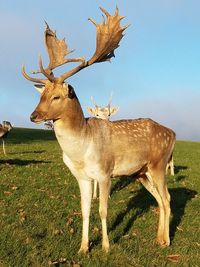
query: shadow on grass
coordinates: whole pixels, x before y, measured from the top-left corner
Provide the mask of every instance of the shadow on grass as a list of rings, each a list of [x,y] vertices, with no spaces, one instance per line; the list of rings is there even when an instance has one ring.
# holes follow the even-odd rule
[[[176,165],[175,164],[174,169],[175,174],[179,173],[180,171],[188,169],[188,167],[186,166]]]
[[[126,187],[127,186],[135,180],[134,176],[129,176],[127,177],[120,177],[118,180],[111,189],[110,196],[114,193],[119,191]]]
[[[137,210],[133,216],[132,216],[124,226],[122,233],[116,235],[113,241],[116,243],[120,240],[122,236],[127,234],[129,230],[133,227],[134,221],[139,217],[150,210],[153,205],[157,205],[156,201],[147,191],[147,190],[142,187],[141,189],[136,192],[136,196],[133,197],[128,200],[126,209],[121,212],[117,214],[112,225],[108,231],[113,231],[121,224],[123,224],[124,217],[128,215],[128,213],[133,209]],[[185,212],[185,209],[187,202],[194,198],[197,193],[196,191],[182,187],[178,188],[168,189],[171,196],[171,209],[172,217],[170,225],[170,237],[171,241],[173,241],[177,228],[180,223],[183,216]],[[92,246],[99,244],[100,240],[100,236],[93,242]],[[155,223],[158,223],[158,220],[155,219]],[[156,237],[156,231],[155,234]]]
[[[177,181],[181,181],[187,178],[187,176],[185,175],[180,175],[174,179]]]
[[[31,164],[46,163],[50,163],[51,161],[35,160],[29,160],[13,159],[8,159],[6,160],[0,160],[0,164],[5,164],[14,165],[23,166]]]
[[[156,205],[156,201],[154,199],[147,191],[144,187],[141,187],[136,193],[136,195],[129,199],[126,209],[119,213],[118,214],[115,219],[110,229],[108,229],[112,231],[116,229],[116,227],[122,223],[123,223],[124,217],[133,209],[137,210],[136,211],[134,215],[135,216],[132,216],[124,226],[123,232],[118,235],[114,238],[114,243],[117,243],[122,236],[127,234],[127,233],[133,225],[134,221],[143,214],[149,211],[149,210],[152,205]]]
[[[22,154],[41,154],[47,151],[45,150],[36,150],[38,151],[34,150],[35,151],[23,151],[13,152],[7,153],[11,155]]]
[[[169,190],[171,197],[171,205],[172,219],[170,225],[170,235],[171,241],[173,241],[177,228],[177,227],[180,223],[183,216],[185,212],[185,209],[187,202],[194,198],[197,194],[197,191],[181,187],[182,188],[177,188],[171,189]]]
[[[174,165],[174,173],[177,174],[182,171],[185,170],[189,169],[188,168],[187,166],[176,165],[175,167]],[[181,181],[185,179],[186,178],[188,177],[185,175],[180,175],[176,177],[175,180],[177,181]]]

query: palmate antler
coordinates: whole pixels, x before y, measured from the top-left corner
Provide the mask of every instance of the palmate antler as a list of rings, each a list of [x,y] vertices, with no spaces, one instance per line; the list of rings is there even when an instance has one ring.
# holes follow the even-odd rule
[[[73,51],[68,50],[67,44],[65,43],[65,39],[60,40],[56,38],[56,33],[51,30],[48,25],[45,31],[45,41],[50,62],[46,69],[43,68],[41,56],[39,61],[40,71],[34,72],[32,73],[41,73],[48,79],[41,79],[33,78],[26,74],[23,65],[22,69],[22,73],[26,79],[39,83],[43,83],[44,84],[49,81],[58,83],[62,84],[65,80],[81,70],[82,69],[91,65],[99,62],[110,61],[113,56],[114,58],[114,51],[119,45],[119,43],[123,36],[123,32],[129,25],[122,27],[120,26],[120,22],[124,17],[118,15],[118,9],[117,7],[115,13],[112,17],[104,8],[100,8],[106,17],[106,22],[104,15],[102,24],[97,24],[93,19],[89,19],[96,27],[96,50],[93,56],[87,61],[84,60],[84,58],[64,58]],[[69,62],[81,62],[81,64],[69,71],[63,74],[59,77],[54,77],[53,73],[53,69]]]
[[[52,31],[49,27],[49,26],[45,21],[46,25],[46,29],[44,34],[45,36],[45,42],[50,61],[48,67],[44,70],[46,75],[47,74],[53,76],[53,69],[62,65],[69,62],[82,62],[85,60],[82,58],[75,58],[69,59],[71,58],[64,58],[69,54],[73,52],[73,51],[68,50],[67,44],[65,43],[65,39],[59,40],[56,35],[56,33]],[[43,72],[40,68],[40,71],[33,72],[34,74],[39,73],[43,73]],[[40,66],[41,64],[41,58],[40,60]]]

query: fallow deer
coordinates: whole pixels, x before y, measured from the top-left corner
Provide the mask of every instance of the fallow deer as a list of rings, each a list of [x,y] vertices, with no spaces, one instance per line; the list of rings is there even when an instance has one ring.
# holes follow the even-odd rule
[[[5,140],[3,139],[7,138],[8,134],[12,129],[13,128],[10,122],[6,121],[3,121],[3,124],[0,124],[0,138],[2,139],[3,149],[4,155],[6,155],[5,144]]]
[[[97,105],[92,96],[91,99],[91,100],[94,106],[94,108],[90,107],[87,108],[87,110],[90,114],[99,119],[102,119],[109,120],[111,115],[116,113],[117,112],[119,108],[117,107],[111,107],[112,95],[111,95],[107,106],[104,107],[102,106]],[[93,199],[96,199],[97,197],[97,182],[98,181],[94,180],[93,195]]]
[[[117,107],[111,107],[112,95],[111,96],[109,100],[108,105],[104,107],[102,106],[97,105],[92,96],[91,99],[94,105],[94,108],[90,107],[87,108],[87,111],[93,116],[97,118],[102,119],[109,120],[111,115],[116,113],[117,112],[119,108]]]
[[[87,252],[89,248],[89,218],[91,206],[92,190],[92,180],[97,180],[100,188],[99,206],[99,210],[102,226],[102,249],[107,252],[109,251],[109,241],[107,231],[107,206],[111,183],[111,177],[136,174],[138,178],[144,186],[156,199],[160,208],[157,241],[162,246],[168,246],[170,243],[169,233],[170,199],[165,179],[165,170],[175,143],[175,134],[172,130],[161,125],[150,119],[122,120],[112,122],[93,118],[88,119],[84,118],[83,112],[78,99],[72,86],[64,81],[84,68],[86,68],[95,63],[109,61],[114,55],[114,50],[118,47],[124,31],[129,26],[121,27],[120,22],[123,17],[119,16],[117,7],[114,15],[110,15],[107,11],[101,8],[106,17],[100,25],[93,20],[89,19],[96,27],[97,32],[96,41],[96,50],[92,57],[87,61],[83,58],[71,58],[67,59],[64,57],[70,53],[64,40],[57,39],[56,34],[47,26],[45,33],[45,39],[50,62],[47,68],[44,69],[41,56],[39,62],[40,70],[36,72],[44,74],[45,78],[37,78],[29,76],[22,65],[22,73],[25,78],[33,82],[37,83],[36,87],[41,93],[40,101],[30,118],[32,122],[39,123],[53,119],[55,134],[63,152],[63,160],[77,180],[80,189],[81,197],[81,204],[83,224],[81,245],[79,252]],[[52,72],[55,68],[69,62],[80,62],[80,64],[56,78]]]
[[[50,121],[48,121],[44,123],[44,126],[46,129],[53,130],[53,123]]]

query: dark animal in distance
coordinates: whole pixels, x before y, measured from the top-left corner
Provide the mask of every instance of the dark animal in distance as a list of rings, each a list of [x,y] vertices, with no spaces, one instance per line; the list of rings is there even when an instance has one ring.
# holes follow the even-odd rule
[[[13,128],[10,122],[6,121],[3,121],[2,125],[1,123],[0,126],[0,137],[2,140],[3,145],[3,149],[4,155],[6,155],[5,144],[5,137],[6,139],[9,133],[12,129]]]

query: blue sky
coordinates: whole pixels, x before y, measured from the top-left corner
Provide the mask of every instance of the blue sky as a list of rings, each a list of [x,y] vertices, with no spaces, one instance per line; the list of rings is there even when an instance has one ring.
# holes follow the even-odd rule
[[[29,117],[39,100],[39,94],[34,88],[32,83],[24,79],[21,74],[21,64],[25,64],[27,72],[38,69],[38,55],[42,54],[44,65],[48,63],[44,43],[43,33],[45,28],[44,19],[48,22],[51,28],[56,30],[58,38],[66,37],[70,49],[75,49],[74,57],[84,56],[89,60],[95,49],[95,27],[87,20],[89,16],[97,21],[101,22],[101,13],[99,6],[103,7],[113,14],[116,4],[119,8],[120,14],[126,16],[121,25],[131,24],[115,53],[116,57],[112,59],[112,63],[104,63],[93,65],[70,78],[68,82],[72,84],[76,91],[86,116],[90,116],[86,110],[87,106],[91,106],[91,95],[99,105],[106,105],[112,91],[113,93],[113,105],[118,106],[120,109],[113,119],[149,117],[173,129],[177,134],[177,139],[200,141],[200,18],[199,14],[200,6],[200,1],[188,0],[148,0],[98,1],[92,0],[86,1],[42,0],[27,1],[0,0],[0,58],[1,62],[0,67],[1,78],[0,89],[0,121],[9,119],[15,126],[26,127],[41,127],[30,122]],[[56,73],[58,75],[74,65],[61,67]]]

